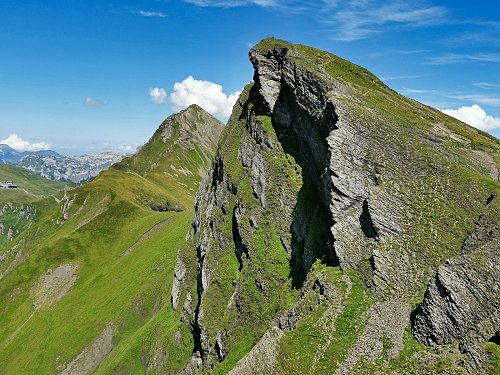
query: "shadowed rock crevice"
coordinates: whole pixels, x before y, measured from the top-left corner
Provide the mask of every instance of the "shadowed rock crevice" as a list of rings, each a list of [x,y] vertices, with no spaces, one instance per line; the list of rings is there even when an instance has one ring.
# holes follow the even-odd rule
[[[291,244],[290,275],[294,287],[299,288],[303,285],[311,266],[316,259],[320,259],[323,263],[332,266],[339,265],[334,250],[334,239],[330,229],[334,223],[328,208],[329,194],[325,184],[328,167],[328,145],[326,139],[328,135],[336,126],[337,116],[331,103],[326,104],[321,96],[321,111],[313,115],[304,110],[297,96],[286,83],[282,81],[281,89],[272,114],[272,125],[285,153],[291,155],[302,170],[302,186],[299,191],[296,204],[293,210],[291,230],[292,238]]]
[[[201,300],[202,293],[198,290],[198,295],[197,304],[195,310],[194,316],[192,320],[189,325],[193,339],[193,354],[198,354],[203,361],[202,339],[202,331],[199,322],[199,315]],[[199,285],[201,284],[201,281],[198,281],[198,289],[200,289]],[[199,275],[198,279],[202,278]]]
[[[200,268],[200,264],[198,264],[197,269],[196,285],[197,301],[192,318],[189,323],[189,328],[191,332],[193,339],[193,355],[199,355],[199,358],[203,361],[202,338],[202,330],[199,322],[200,308],[202,302],[203,290],[202,274]],[[197,258],[201,262],[205,259],[200,244],[196,248]]]
[[[496,197],[496,192],[492,192],[494,193],[491,193],[489,197],[488,197],[486,201],[486,205],[490,205],[492,202]]]
[[[378,233],[373,223],[369,210],[368,201],[365,199],[363,202],[361,216],[360,214],[359,220],[361,228],[365,236],[369,238],[378,239]]]
[[[491,337],[488,341],[493,343],[497,345],[500,345],[500,331],[497,331],[495,335]]]
[[[225,340],[225,334],[220,332],[217,336],[215,343],[215,349],[218,361],[221,362],[224,360],[227,355],[224,342]]]
[[[218,184],[222,183],[224,174],[224,168],[222,159],[219,154],[217,154],[213,162],[212,166],[213,170],[212,177],[212,185],[211,183],[212,188],[215,188]]]
[[[238,260],[239,264],[239,271],[241,272],[244,265],[244,261],[243,256],[244,254],[246,259],[249,259],[249,254],[247,246],[243,242],[242,238],[240,234],[238,221],[237,216],[237,212],[238,206],[235,206],[233,210],[232,221],[232,235],[235,248],[235,254]]]

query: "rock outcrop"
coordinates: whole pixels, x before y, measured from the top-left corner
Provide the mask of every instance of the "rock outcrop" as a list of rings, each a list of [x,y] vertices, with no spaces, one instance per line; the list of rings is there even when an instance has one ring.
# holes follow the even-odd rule
[[[113,332],[114,328],[112,322],[105,327],[105,328],[93,341],[90,345],[85,348],[79,355],[70,362],[64,365],[60,365],[58,369],[58,374],[63,375],[71,375],[75,374],[82,375],[92,373],[97,369],[99,365],[113,349]]]
[[[43,307],[49,307],[56,303],[68,293],[76,281],[77,277],[76,273],[77,267],[70,264],[64,264],[52,270],[50,268],[45,274],[40,277],[36,284],[32,287],[31,292],[35,309],[39,309]]]
[[[496,197],[492,197],[487,206],[485,212],[481,214],[475,228],[464,242],[460,256],[449,260],[439,267],[437,272],[429,283],[424,299],[416,314],[413,331],[416,339],[426,345],[440,345],[453,343],[456,339],[460,341],[460,350],[470,358],[466,363],[467,370],[478,371],[485,366],[480,343],[495,339],[499,332],[500,326],[500,286],[498,282],[500,278],[500,225],[498,219],[499,210],[489,206]]]

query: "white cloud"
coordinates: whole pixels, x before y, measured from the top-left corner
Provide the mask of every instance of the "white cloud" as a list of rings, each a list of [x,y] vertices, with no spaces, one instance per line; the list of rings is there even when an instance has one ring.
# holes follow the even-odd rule
[[[185,108],[192,104],[197,104],[203,108],[214,116],[229,117],[232,111],[233,106],[241,93],[241,91],[234,92],[228,95],[224,93],[221,85],[208,81],[194,79],[191,75],[181,82],[174,83],[174,90],[170,95],[170,100],[173,105],[174,110],[180,110]]]
[[[120,153],[129,154],[134,153],[137,149],[138,146],[128,145],[120,145],[118,149]]]
[[[398,26],[413,27],[425,27],[440,24],[446,21],[447,9],[441,6],[429,6],[427,1],[419,0],[408,2],[397,0],[351,0],[347,1],[331,0],[310,1],[302,0],[183,0],[199,7],[217,7],[228,8],[254,5],[267,9],[278,10],[293,14],[304,14],[309,17],[313,17],[320,21],[333,35],[332,40],[351,41],[367,38],[390,27]]]
[[[264,7],[276,7],[280,5],[283,1],[273,0],[228,0],[224,1],[216,0],[184,0],[188,3],[194,4],[194,5],[202,7],[220,7],[227,8],[243,6],[248,5],[256,5]]]
[[[471,106],[462,106],[456,110],[452,109],[441,109],[442,112],[460,120],[472,126],[484,131],[490,131],[495,129],[500,128],[500,118],[487,115],[485,111],[479,106],[479,105],[475,104]]]
[[[495,63],[500,62],[500,54],[491,53],[469,54],[462,54],[450,53],[445,55],[439,56],[430,57],[426,59],[426,64],[437,65],[459,63],[475,61],[484,62],[488,62]]]
[[[163,12],[147,11],[141,10],[138,12],[136,12],[140,15],[144,17],[157,17],[162,18],[167,17],[167,14],[161,13]]]
[[[39,142],[31,143],[22,139],[16,134],[11,134],[5,139],[0,141],[0,144],[5,144],[9,146],[15,150],[19,152],[28,151],[35,151],[46,150],[50,149],[50,145],[44,142]]]
[[[150,88],[149,93],[149,95],[153,101],[159,104],[163,103],[165,100],[167,96],[167,95],[166,91],[162,88],[154,87],[155,88]]]
[[[104,101],[99,99],[95,99],[90,97],[86,97],[84,100],[83,105],[86,106],[90,107],[103,106],[107,104],[108,103]]]

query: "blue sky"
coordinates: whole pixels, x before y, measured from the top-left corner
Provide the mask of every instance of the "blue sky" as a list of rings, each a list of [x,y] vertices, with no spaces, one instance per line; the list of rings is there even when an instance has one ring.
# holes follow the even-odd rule
[[[252,68],[248,60],[248,48],[268,35],[330,51],[369,69],[397,91],[459,117],[500,137],[500,2],[494,0],[476,1],[440,1],[436,0],[394,1],[357,0],[351,1],[332,0],[316,1],[246,0],[127,1],[79,0],[51,1],[3,0],[0,4],[0,141],[5,140],[21,149],[51,148],[65,154],[132,149],[147,141],[164,117],[194,101],[224,120],[243,85],[252,79]]]

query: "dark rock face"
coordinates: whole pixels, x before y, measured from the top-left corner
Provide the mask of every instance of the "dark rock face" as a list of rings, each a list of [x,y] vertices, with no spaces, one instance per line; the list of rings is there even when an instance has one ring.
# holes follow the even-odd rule
[[[344,356],[332,360],[332,371],[340,374],[355,370],[363,359],[386,366],[397,359],[406,344],[405,330],[410,323],[410,308],[433,274],[437,272],[413,321],[413,332],[418,341],[426,345],[447,345],[459,338],[466,369],[487,368],[472,353],[483,359],[480,345],[495,335],[498,325],[498,288],[490,287],[498,277],[498,230],[491,226],[499,217],[496,199],[490,199],[490,187],[471,186],[460,174],[469,170],[452,155],[460,152],[447,139],[461,139],[450,130],[437,143],[427,134],[444,115],[401,97],[364,70],[323,52],[282,42],[262,43],[251,50],[250,59],[254,67],[254,82],[245,88],[222,135],[211,169],[197,195],[191,237],[196,244],[197,264],[190,271],[197,274],[196,300],[184,301],[184,311],[191,311],[190,324],[194,337],[195,349],[206,368],[216,367],[240,350],[242,338],[253,340],[255,347],[232,371],[273,372],[287,354],[280,351],[280,341],[302,324],[309,324],[317,310],[326,312],[312,326],[321,326],[326,345],[333,345],[336,320],[351,303],[361,303],[360,291],[350,294],[357,277],[345,272],[338,284],[325,282],[315,269],[319,263],[327,276],[332,269],[353,272],[360,277],[364,289],[373,299],[373,307],[367,303],[361,319],[365,325]],[[328,349],[318,344],[311,369],[321,364]],[[486,204],[491,207],[469,235],[470,226],[476,221],[478,209]],[[177,275],[174,283],[177,297],[188,286]],[[476,322],[484,328],[471,330],[467,322]],[[417,364],[418,373],[426,373],[427,364]],[[285,301],[291,298],[297,301],[287,306]],[[269,362],[260,367],[259,358]],[[189,255],[180,253],[185,261]],[[176,296],[175,305],[182,303]]]

